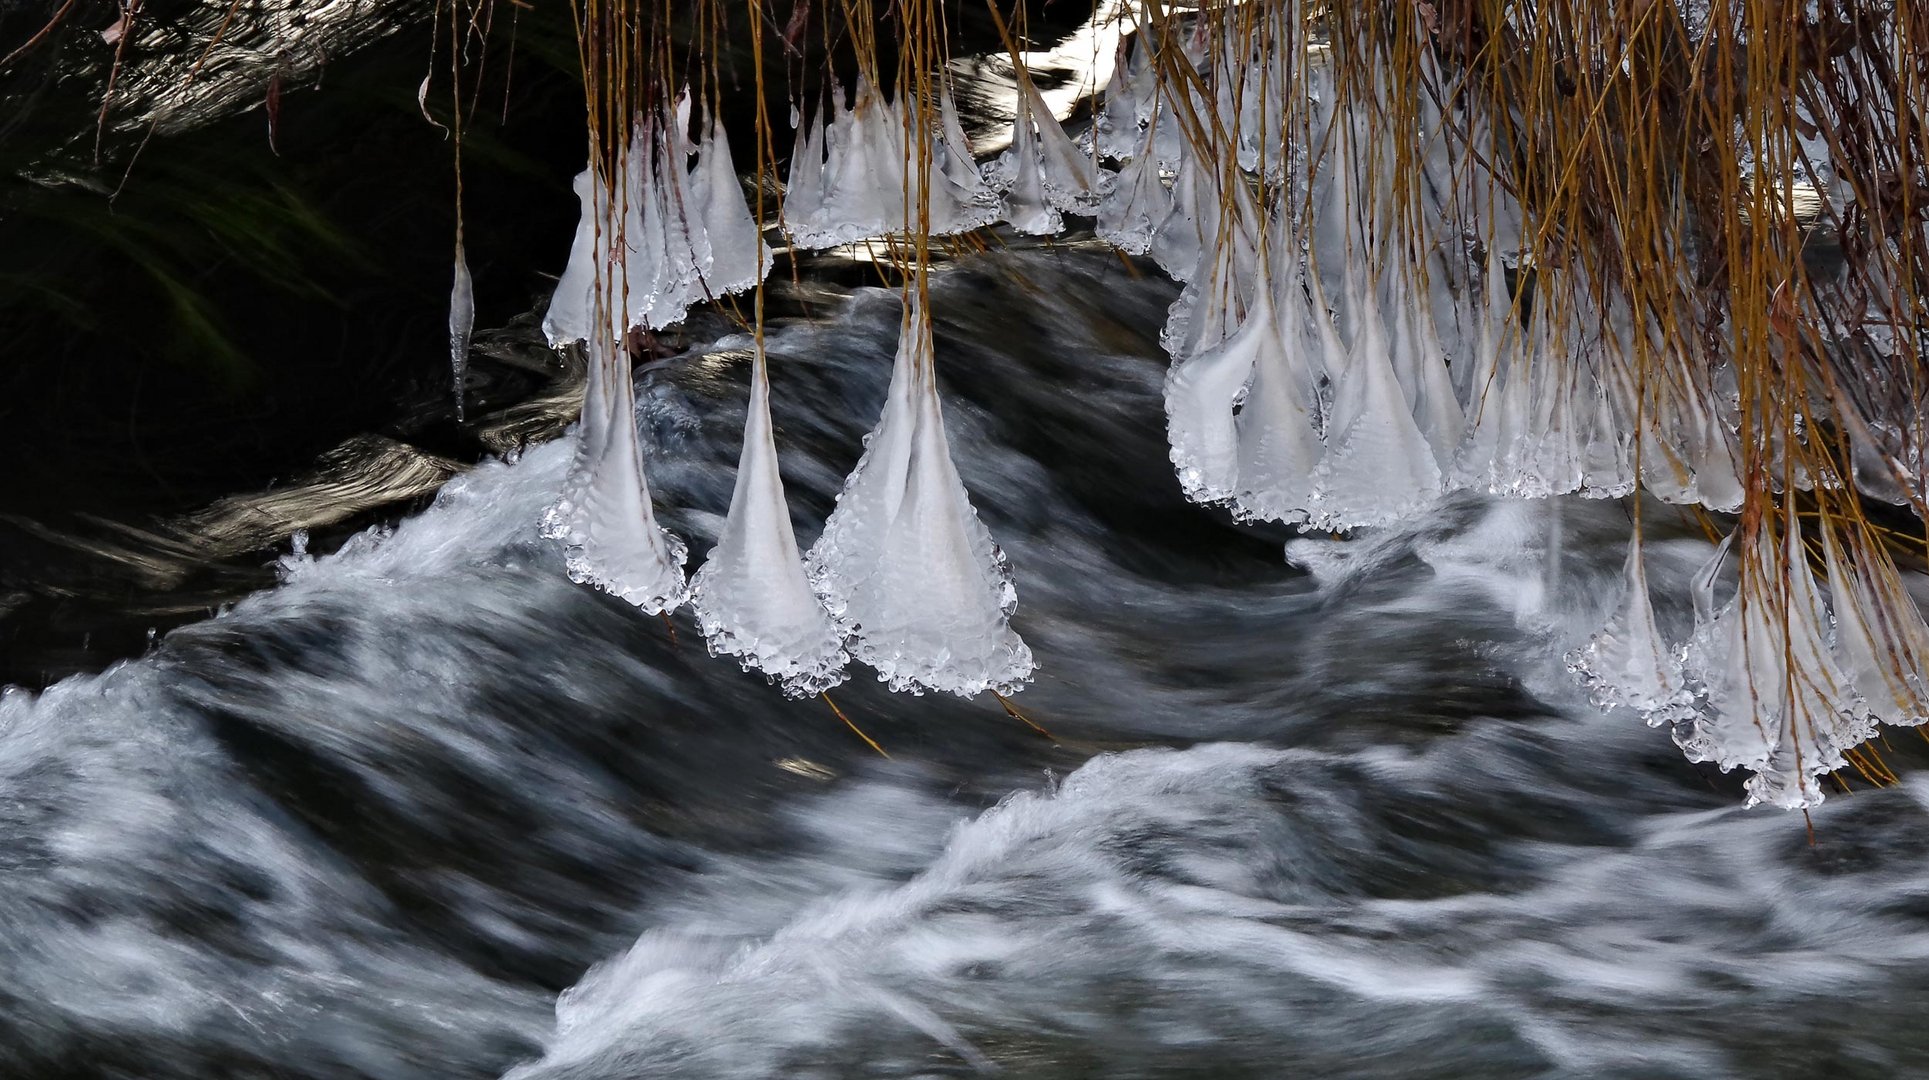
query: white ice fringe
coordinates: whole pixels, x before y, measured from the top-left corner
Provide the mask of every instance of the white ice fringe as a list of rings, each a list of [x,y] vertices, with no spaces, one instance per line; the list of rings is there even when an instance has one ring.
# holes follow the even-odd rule
[[[1929,630],[1913,600],[1902,587],[1893,565],[1880,550],[1868,545],[1862,554],[1858,574],[1845,561],[1831,529],[1822,530],[1829,589],[1835,621],[1837,658],[1864,710],[1885,723],[1916,726],[1929,720],[1929,687],[1925,687],[1925,665],[1929,665]]]
[[[660,122],[639,125],[622,157],[621,191],[612,195],[590,169],[574,179],[582,211],[568,261],[542,325],[547,341],[555,347],[588,339],[599,266],[605,277],[617,272],[616,236],[622,235],[620,270],[627,287],[609,309],[610,324],[604,336],[619,341],[629,329],[662,329],[681,321],[694,303],[753,287],[770,265],[761,255],[760,231],[746,204],[720,123],[712,116],[697,167],[686,172],[688,157],[696,149],[686,137],[690,103],[685,95]]]
[[[797,247],[828,248],[891,234],[911,232],[919,226],[917,192],[928,192],[929,235],[947,235],[982,227],[996,218],[996,198],[979,179],[947,88],[933,104],[893,102],[861,78],[854,105],[847,108],[841,88],[832,92],[834,118],[826,129],[821,111],[793,148],[783,214],[784,225]],[[928,165],[930,181],[922,181]]]
[[[1324,455],[1313,473],[1314,524],[1321,528],[1338,530],[1386,525],[1435,501],[1442,489],[1442,476],[1432,448],[1415,420],[1409,396],[1392,369],[1387,340],[1373,291],[1356,278],[1347,289],[1354,335],[1337,382]]]
[[[660,330],[682,321],[690,305],[701,298],[701,273],[711,260],[709,241],[701,225],[701,208],[687,176],[688,159],[694,148],[687,138],[689,97],[681,94],[659,125],[631,141],[628,167],[634,180],[631,209],[638,215],[626,218],[626,275],[629,286],[627,308],[630,327]]]
[[[1312,473],[1322,456],[1320,404],[1310,359],[1317,344],[1308,331],[1313,316],[1296,274],[1276,294],[1262,273],[1248,321],[1264,325],[1247,394],[1236,420],[1238,451],[1235,516],[1297,524],[1310,518],[1312,502]]]
[[[1112,76],[1103,93],[1103,104],[1095,116],[1092,126],[1078,140],[1081,149],[1095,148],[1103,156],[1121,160],[1138,155],[1141,151],[1144,125],[1157,111],[1158,83],[1150,65],[1150,53],[1141,36],[1138,48],[1129,48],[1134,38],[1120,36]]]
[[[844,681],[847,656],[842,639],[805,573],[787,509],[770,416],[767,364],[760,346],[754,360],[742,449],[730,509],[717,543],[690,585],[691,606],[712,655],[736,655],[746,670],[759,671],[791,697],[815,696]]]
[[[1691,760],[1712,761],[1725,771],[1739,767],[1754,773],[1745,783],[1750,806],[1763,802],[1789,809],[1810,807],[1824,800],[1818,776],[1844,766],[1844,752],[1870,737],[1871,725],[1853,712],[1848,679],[1835,662],[1828,643],[1829,621],[1796,528],[1791,522],[1784,537],[1788,563],[1777,557],[1771,529],[1764,522],[1740,556],[1740,580],[1735,596],[1712,618],[1703,617],[1688,650],[1689,673],[1701,683],[1702,703],[1698,715],[1676,729],[1676,740]],[[1704,613],[1712,608],[1713,563],[1697,580],[1697,609]]]
[[[682,567],[688,553],[682,541],[656,525],[637,438],[629,360],[621,346],[593,338],[588,351],[588,377],[576,450],[558,502],[545,511],[541,534],[562,543],[570,579],[597,587],[654,614],[678,607],[688,595]]]
[[[592,168],[577,175],[572,184],[581,204],[580,219],[566,266],[552,297],[541,328],[552,348],[585,340],[589,335],[597,267],[612,267],[615,223],[609,191]],[[612,340],[620,339],[628,329],[620,303],[609,312],[611,321],[606,335]]]
[[[1128,254],[1143,255],[1149,251],[1157,230],[1171,212],[1172,196],[1163,183],[1157,162],[1151,153],[1139,153],[1126,164],[1101,200],[1097,210],[1096,233],[1099,239]]]
[[[983,173],[986,186],[1002,195],[997,217],[1020,232],[1030,235],[1055,235],[1063,229],[1062,215],[1047,193],[1045,162],[1030,116],[1032,110],[1029,96],[1021,92],[1014,121],[1011,145],[1004,154],[984,166]]]
[[[1687,719],[1692,698],[1686,687],[1678,655],[1670,649],[1657,628],[1642,557],[1641,537],[1638,529],[1632,534],[1623,570],[1623,592],[1614,613],[1583,649],[1567,657],[1570,668],[1583,678],[1594,704],[1601,708],[1626,707],[1638,713],[1651,727]]]
[[[1007,560],[975,513],[950,457],[934,375],[929,323],[915,300],[908,306],[884,411],[822,534],[806,559],[812,582],[849,639],[851,655],[871,666],[893,690],[944,691],[970,697],[984,690],[1012,693],[1027,681],[1034,666],[1030,650],[1008,624],[1017,600]]]
[[[770,261],[764,253],[760,228],[747,203],[721,123],[713,109],[690,182],[701,203],[701,226],[707,237],[710,259],[699,275],[705,291],[713,297],[751,289],[769,273]]]
[[[1029,78],[1021,78],[1020,100],[1027,104],[1026,115],[1038,130],[1037,149],[1041,156],[1041,173],[1046,197],[1052,205],[1063,211],[1088,216],[1095,214],[1101,194],[1100,185],[1101,173],[1094,158],[1076,146]]]

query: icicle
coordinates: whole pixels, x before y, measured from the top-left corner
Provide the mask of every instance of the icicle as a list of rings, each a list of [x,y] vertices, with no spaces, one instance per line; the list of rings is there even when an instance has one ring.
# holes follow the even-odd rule
[[[682,567],[687,554],[683,541],[659,527],[654,518],[637,438],[629,360],[620,346],[595,337],[590,339],[585,400],[576,451],[559,500],[545,513],[541,534],[562,543],[570,579],[593,585],[653,614],[679,607],[687,595]]]
[[[572,186],[581,204],[579,222],[565,269],[559,280],[543,322],[542,328],[549,345],[557,347],[583,340],[588,336],[597,267],[611,265],[611,208],[607,191],[592,170],[585,170],[574,178]],[[625,329],[620,308],[612,312],[611,339],[622,336]]]
[[[1120,161],[1140,154],[1141,128],[1141,110],[1150,97],[1144,84],[1145,69],[1139,56],[1127,57],[1128,38],[1122,35],[1118,41],[1112,78],[1104,91],[1104,103],[1091,128],[1097,152]]]
[[[1368,290],[1356,280],[1349,292],[1349,308],[1354,312],[1355,334],[1337,390],[1323,458],[1314,473],[1315,522],[1324,528],[1343,529],[1384,525],[1432,502],[1441,492],[1441,474],[1432,449],[1419,428],[1390,363],[1378,310],[1367,302]]]
[[[999,158],[985,167],[984,178],[989,187],[1003,193],[999,217],[1020,232],[1032,235],[1053,235],[1063,230],[1060,210],[1048,198],[1041,155],[1031,121],[1030,95],[1020,94],[1014,123],[1011,147]]]
[[[690,186],[701,204],[701,229],[707,240],[710,260],[700,279],[709,296],[716,297],[754,287],[769,271],[770,260],[764,257],[759,223],[753,217],[735,169],[727,138],[713,109]]]
[[[691,583],[690,598],[694,614],[712,655],[736,655],[746,670],[760,671],[792,697],[810,697],[844,681],[847,656],[839,634],[805,574],[787,510],[770,417],[767,364],[760,345],[754,359],[743,444],[730,510],[718,542]]]
[[[1149,251],[1156,263],[1176,281],[1188,282],[1201,261],[1201,253],[1217,240],[1216,221],[1201,220],[1216,206],[1203,205],[1201,197],[1198,164],[1188,148],[1181,152],[1174,178],[1168,212],[1153,236]],[[1148,143],[1161,126],[1172,122],[1161,118],[1150,130]]]
[[[1027,75],[1021,77],[1020,95],[1028,102],[1027,112],[1038,133],[1036,147],[1040,157],[1042,187],[1048,203],[1060,210],[1087,216],[1095,215],[1100,197],[1099,182],[1100,173],[1093,158],[1076,147]]]
[[[851,655],[875,668],[893,690],[936,690],[970,696],[988,689],[1012,693],[1030,678],[1032,654],[1008,623],[1017,599],[1008,564],[973,509],[950,458],[933,371],[930,326],[915,299],[909,306],[884,414],[809,560],[812,579],[851,638]]]
[[[966,232],[993,224],[999,217],[999,196],[985,184],[981,170],[971,154],[968,141],[962,129],[948,85],[941,85],[939,101],[939,129],[932,157],[938,168],[932,186],[934,206],[941,191],[951,205],[942,219],[934,208],[931,228],[933,236]],[[929,125],[928,105],[919,119],[921,125]]]
[[[1867,710],[1884,723],[1917,726],[1929,721],[1929,695],[1925,694],[1923,667],[1929,660],[1929,630],[1915,604],[1896,579],[1894,567],[1879,551],[1863,555],[1860,576],[1852,572],[1842,557],[1832,529],[1822,528],[1829,589],[1837,630],[1837,660]]]
[[[654,198],[646,203],[646,213],[655,210],[660,221],[662,262],[653,276],[655,284],[640,318],[633,319],[633,324],[660,330],[683,320],[691,304],[702,299],[702,276],[714,260],[705,226],[703,196],[690,186],[688,160],[695,148],[687,136],[690,101],[687,92],[678,97],[657,138],[655,172],[645,174]]]
[[[1250,387],[1236,419],[1238,441],[1235,513],[1243,518],[1294,523],[1306,521],[1312,501],[1312,473],[1319,463],[1323,449],[1318,432],[1318,402],[1315,380],[1304,358],[1309,345],[1304,332],[1309,316],[1299,281],[1288,279],[1279,305],[1284,314],[1275,318],[1271,286],[1263,270],[1247,325],[1262,324]]]
[[[1129,254],[1144,255],[1150,250],[1157,230],[1171,212],[1172,197],[1163,184],[1156,160],[1149,150],[1132,158],[1118,175],[1110,191],[1102,198],[1097,211],[1096,233],[1098,238]]]
[[[1232,499],[1238,492],[1239,439],[1233,412],[1244,396],[1262,349],[1277,348],[1277,330],[1262,292],[1244,322],[1231,336],[1192,357],[1177,359],[1168,370],[1164,386],[1170,454],[1183,490],[1191,500],[1208,505]]]
[[[459,228],[455,251],[453,281],[449,319],[452,371],[456,418],[459,423],[464,420],[466,370],[475,314],[472,280],[467,265]]]
[[[1507,441],[1512,423],[1507,414],[1511,402],[1501,368],[1503,343],[1510,340],[1507,330],[1511,303],[1500,259],[1490,254],[1487,261],[1483,308],[1466,409],[1471,418],[1450,475],[1451,487],[1492,492],[1500,483],[1500,458],[1512,450]]]
[[[1631,537],[1623,572],[1623,594],[1615,612],[1584,648],[1568,657],[1569,668],[1584,679],[1594,704],[1605,709],[1622,706],[1632,709],[1652,727],[1687,719],[1692,701],[1680,668],[1680,661],[1666,645],[1657,628],[1641,555],[1641,538],[1638,526]]]
[[[810,246],[819,231],[823,208],[825,135],[824,118],[825,110],[820,108],[808,128],[803,130],[793,144],[782,209],[784,227],[798,246]]]
[[[1779,557],[1765,525],[1758,525],[1754,544],[1742,556],[1741,583],[1733,600],[1697,633],[1689,649],[1692,668],[1702,679],[1705,705],[1699,717],[1677,729],[1677,741],[1692,760],[1711,760],[1725,770],[1741,767],[1754,773],[1746,783],[1750,806],[1763,801],[1790,809],[1816,805],[1824,796],[1814,777],[1844,766],[1843,753],[1867,737],[1867,728],[1844,710],[1846,678],[1835,664],[1826,641],[1826,617],[1795,526],[1790,525]],[[1705,607],[1710,569],[1697,579],[1697,608]]]
[[[1446,357],[1431,312],[1431,304],[1425,288],[1415,287],[1407,298],[1395,298],[1397,357],[1395,369],[1409,387],[1416,421],[1434,452],[1443,475],[1451,468],[1466,431],[1466,420],[1448,374]],[[1421,271],[1413,272],[1423,281],[1428,276]]]

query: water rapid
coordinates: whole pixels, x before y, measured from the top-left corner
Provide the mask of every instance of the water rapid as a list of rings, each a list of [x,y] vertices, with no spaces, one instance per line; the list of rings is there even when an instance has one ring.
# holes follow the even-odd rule
[[[280,584],[106,672],[0,698],[0,1073],[10,1076],[700,1078],[1013,1076],[1045,1078],[1897,1076],[1929,1059],[1915,1012],[1929,990],[1929,785],[1917,779],[1828,801],[1813,817],[1741,810],[1736,782],[1686,765],[1665,734],[1590,707],[1560,661],[1613,601],[1628,523],[1618,503],[1450,500],[1403,526],[1347,541],[1244,526],[1185,502],[1166,462],[1158,332],[1174,287],[1075,243],[948,266],[936,281],[939,376],[958,470],[1019,576],[1018,618],[1041,674],[1014,703],[1053,736],[1040,736],[992,701],[887,694],[864,674],[831,696],[890,756],[874,753],[820,700],[792,702],[705,650],[685,616],[662,621],[570,583],[536,526],[572,451],[566,438],[452,480],[428,510],[321,557],[286,556]],[[815,316],[769,335],[772,409],[800,542],[814,537],[882,402],[900,317],[894,290],[812,286]],[[637,416],[661,520],[702,556],[729,501],[750,368],[745,339],[728,337],[639,371]],[[1661,618],[1679,625],[1703,541],[1656,527],[1648,552]]]

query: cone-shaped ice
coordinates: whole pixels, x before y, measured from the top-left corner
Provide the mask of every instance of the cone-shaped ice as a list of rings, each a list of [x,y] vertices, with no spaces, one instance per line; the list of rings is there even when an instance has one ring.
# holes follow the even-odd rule
[[[562,542],[570,579],[593,585],[654,614],[673,609],[685,600],[686,586],[682,567],[687,553],[682,541],[656,525],[638,445],[628,356],[620,347],[597,336],[590,339],[586,393],[576,450],[558,502],[543,516],[542,535]]]
[[[1394,373],[1377,307],[1367,301],[1371,291],[1356,279],[1348,294],[1356,329],[1335,396],[1325,453],[1314,473],[1315,522],[1324,528],[1343,529],[1384,525],[1432,502],[1441,492],[1441,474],[1430,445],[1416,423],[1406,395]]]
[[[1583,649],[1569,659],[1572,667],[1585,680],[1595,704],[1604,708],[1624,706],[1637,712],[1652,727],[1686,718],[1691,700],[1676,658],[1661,636],[1656,624],[1641,553],[1641,539],[1638,527],[1631,537],[1623,573],[1623,592],[1617,609]]]
[[[1147,148],[1131,159],[1119,173],[1114,184],[1101,200],[1097,212],[1096,234],[1100,239],[1129,254],[1140,255],[1149,252],[1157,230],[1171,212],[1172,198],[1162,181],[1156,160]]]
[[[682,320],[691,304],[705,297],[701,276],[714,264],[709,227],[714,223],[727,228],[726,262],[740,269],[743,227],[755,228],[745,209],[741,221],[726,223],[728,207],[708,207],[703,172],[713,166],[731,171],[726,157],[714,166],[707,160],[694,178],[685,175],[690,144],[678,125],[688,123],[688,99],[680,99],[677,107],[658,122],[639,124],[621,158],[621,188],[614,198],[592,169],[576,177],[574,184],[582,209],[569,260],[554,294],[542,327],[552,347],[600,336],[619,341],[631,327],[662,329]],[[590,335],[590,311],[595,306],[595,281],[615,273],[627,284],[608,311],[608,330]],[[730,290],[712,287],[711,296]],[[735,201],[743,205],[740,188]]]
[[[691,147],[686,134],[689,111],[688,96],[681,96],[659,125],[632,143],[632,175],[637,178],[631,197],[640,203],[641,229],[627,234],[626,274],[631,287],[627,298],[630,326],[661,330],[683,320],[691,304],[703,298],[699,274],[713,259],[704,226],[703,207],[688,181],[687,164]]]
[[[591,168],[575,176],[572,186],[582,204],[579,222],[566,266],[553,295],[541,328],[552,348],[584,340],[588,336],[597,268],[610,266],[615,238],[608,190]],[[612,341],[622,337],[627,328],[621,304],[609,312],[608,333]]]
[[[1685,403],[1690,422],[1690,443],[1695,489],[1700,501],[1709,509],[1733,513],[1741,507],[1745,494],[1739,475],[1737,453],[1723,425],[1698,393],[1692,393]]]
[[[1020,96],[1029,106],[1026,112],[1038,131],[1037,148],[1040,158],[1042,183],[1046,199],[1055,207],[1064,211],[1089,216],[1096,212],[1100,196],[1099,183],[1100,174],[1093,156],[1078,149],[1029,78],[1020,78]]]
[[[1518,352],[1509,348],[1519,340],[1509,332],[1507,325],[1511,303],[1500,261],[1490,255],[1465,410],[1467,428],[1450,474],[1452,487],[1494,492],[1501,487],[1501,457],[1512,452],[1510,441],[1524,424],[1524,418],[1510,415],[1521,407],[1517,395],[1511,394],[1507,369],[1519,369]]]
[[[832,93],[834,117],[826,129],[822,112],[798,139],[793,150],[783,216],[784,227],[799,248],[825,248],[918,229],[919,192],[928,194],[929,235],[949,235],[985,226],[996,219],[997,196],[985,186],[956,117],[948,89],[941,88],[937,102],[890,101],[866,80],[860,80],[854,105],[847,109],[841,89]]]
[[[1239,439],[1234,412],[1253,376],[1255,364],[1264,350],[1278,350],[1278,332],[1268,303],[1256,297],[1252,312],[1232,335],[1193,356],[1174,360],[1165,380],[1165,407],[1168,423],[1169,453],[1183,490],[1191,500],[1208,505],[1231,500],[1238,492]]]
[[[1633,492],[1636,485],[1630,441],[1617,418],[1609,393],[1596,374],[1588,371],[1584,384],[1587,388],[1584,396],[1590,400],[1587,441],[1582,461],[1580,493],[1588,498],[1621,498]]]
[[[1755,773],[1746,783],[1750,806],[1761,801],[1786,808],[1813,806],[1824,798],[1816,776],[1844,766],[1843,752],[1868,737],[1868,725],[1849,714],[1848,681],[1828,650],[1826,615],[1794,525],[1785,534],[1785,548],[1796,560],[1784,567],[1765,522],[1742,553],[1740,582],[1736,595],[1719,614],[1699,629],[1689,651],[1691,671],[1701,679],[1705,699],[1702,713],[1677,733],[1677,741],[1692,760],[1711,760],[1725,770],[1741,767]]]
[[[1924,665],[1929,662],[1929,629],[1912,599],[1904,592],[1886,555],[1871,545],[1866,545],[1856,574],[1844,559],[1832,529],[1822,528],[1830,596],[1836,623],[1836,656],[1864,708],[1885,723],[1917,726],[1929,720],[1929,696],[1925,696]]]
[[[850,637],[852,655],[875,668],[893,690],[941,690],[967,696],[989,689],[1011,693],[1028,680],[1033,665],[1030,651],[1008,624],[1016,599],[1008,564],[977,515],[951,461],[933,372],[930,326],[915,301],[908,308],[884,414],[808,561],[812,580]]]
[[[948,86],[941,82],[936,112],[927,107],[908,109],[904,118],[911,126],[913,137],[922,140],[928,157],[921,159],[914,154],[906,161],[907,175],[913,180],[905,210],[907,217],[905,231],[917,231],[919,178],[929,174],[930,182],[921,186],[928,196],[928,231],[931,236],[951,235],[990,225],[998,219],[998,195],[985,185],[981,171],[971,155]]]
[[[1202,180],[1198,163],[1187,144],[1182,144],[1164,219],[1159,223],[1149,247],[1149,253],[1157,264],[1177,281],[1188,282],[1200,264],[1202,253],[1217,240],[1217,201],[1211,197],[1210,180]],[[1148,143],[1163,127],[1177,124],[1161,115],[1148,134]]]
[[[702,288],[711,297],[751,288],[769,272],[770,260],[763,255],[761,234],[744,195],[724,131],[713,110],[690,187],[701,203],[701,227],[707,238],[710,258],[700,275]]]
[[[884,536],[901,505],[908,480],[916,415],[913,397],[917,389],[918,340],[907,323],[901,333],[883,411],[871,433],[866,436],[864,451],[840,493],[836,505],[805,560],[811,582],[835,620],[847,628],[854,619],[850,612],[851,595],[857,586],[875,571]]]
[[[746,670],[759,671],[793,697],[813,696],[844,681],[847,656],[841,638],[805,573],[787,509],[770,418],[767,365],[760,347],[754,361],[742,452],[729,513],[717,543],[692,581],[689,600],[712,655],[736,655]]]
[[[833,123],[830,154],[825,175],[825,231],[842,242],[852,242],[901,229],[904,218],[905,164],[902,115],[866,78],[859,78],[854,106]]]
[[[1145,36],[1138,37],[1137,48],[1130,48],[1134,37],[1123,34],[1118,40],[1112,73],[1103,93],[1103,104],[1093,118],[1093,125],[1077,140],[1083,149],[1095,146],[1100,155],[1121,160],[1140,154],[1143,123],[1149,121],[1156,110],[1158,82],[1151,70]]]
[[[785,188],[782,210],[784,228],[796,241],[813,233],[822,211],[824,154],[824,109],[819,109],[809,124],[800,130],[793,144]]]
[[[1293,523],[1306,521],[1312,501],[1312,473],[1322,457],[1316,386],[1307,358],[1315,344],[1307,333],[1310,318],[1305,297],[1296,276],[1279,291],[1278,316],[1274,315],[1273,291],[1263,273],[1247,322],[1269,324],[1255,356],[1251,383],[1236,419],[1238,446],[1235,510],[1242,517]]]
[[[1466,419],[1449,377],[1446,357],[1432,314],[1433,306],[1425,288],[1429,276],[1415,270],[1403,279],[1414,288],[1409,296],[1394,298],[1396,371],[1413,392],[1415,417],[1443,473],[1451,468],[1466,431]]]
[[[939,105],[943,153],[939,158],[940,170],[976,203],[996,203],[996,194],[985,187],[982,172],[972,155],[970,144],[963,130],[948,79],[940,87]]]
[[[1020,232],[1032,235],[1054,235],[1063,229],[1060,210],[1049,200],[1043,169],[1043,161],[1031,120],[1031,97],[1021,92],[1014,121],[1011,146],[1004,154],[983,168],[986,186],[1002,193],[999,216]]]

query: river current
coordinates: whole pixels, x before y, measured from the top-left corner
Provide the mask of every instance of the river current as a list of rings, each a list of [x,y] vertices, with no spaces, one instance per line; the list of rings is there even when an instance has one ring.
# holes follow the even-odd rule
[[[535,525],[570,459],[568,437],[461,475],[424,511],[321,557],[287,555],[279,584],[107,671],[0,698],[0,1072],[8,1076],[702,1078],[1760,1077],[1929,1075],[1929,787],[1919,779],[1831,798],[1812,818],[1743,808],[1737,782],[1686,764],[1664,733],[1590,706],[1561,663],[1614,599],[1628,521],[1617,503],[1450,500],[1401,528],[1345,540],[1246,526],[1183,501],[1165,458],[1158,331],[1175,288],[1105,252],[1077,245],[981,256],[944,268],[934,285],[940,379],[957,466],[1019,578],[1018,628],[1039,658],[1039,681],[1013,701],[1047,738],[992,701],[889,695],[862,673],[830,696],[890,757],[872,751],[821,701],[792,702],[705,649],[686,615],[663,621],[571,584]],[[773,409],[800,542],[813,538],[882,403],[899,321],[895,290],[812,286],[813,313],[770,332]],[[660,517],[702,556],[728,507],[749,369],[746,339],[727,337],[638,371],[638,418]],[[1704,540],[1658,527],[1647,553],[1663,620],[1678,629]]]

